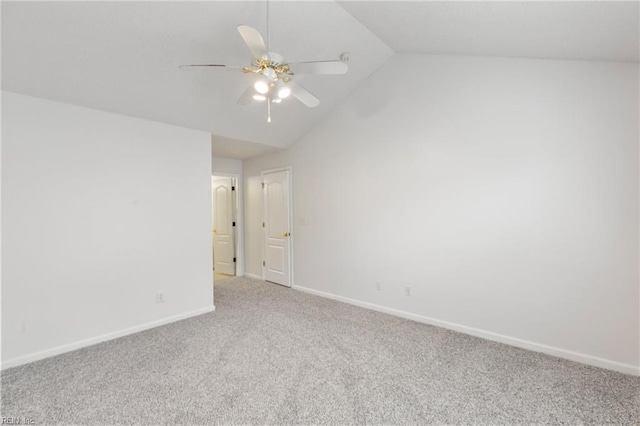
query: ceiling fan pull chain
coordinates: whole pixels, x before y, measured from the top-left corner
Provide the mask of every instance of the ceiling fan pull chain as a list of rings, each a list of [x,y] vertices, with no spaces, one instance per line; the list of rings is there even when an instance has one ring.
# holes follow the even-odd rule
[[[267,97],[267,123],[271,123],[271,108],[272,98],[270,92],[269,95]]]

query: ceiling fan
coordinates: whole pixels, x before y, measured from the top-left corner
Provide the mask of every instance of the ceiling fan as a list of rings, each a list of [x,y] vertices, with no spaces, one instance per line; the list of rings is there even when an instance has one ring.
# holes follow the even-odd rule
[[[238,31],[251,52],[253,59],[251,66],[246,67],[217,64],[205,64],[183,65],[180,69],[197,68],[218,68],[241,69],[243,73],[252,75],[255,77],[252,83],[239,98],[237,103],[244,106],[253,102],[265,102],[267,106],[267,122],[271,122],[271,105],[280,103],[291,95],[309,108],[319,106],[320,100],[299,84],[294,81],[294,76],[304,74],[345,74],[348,70],[347,64],[348,54],[343,54],[340,60],[335,60],[287,63],[282,56],[274,52],[270,52],[259,31],[247,25],[238,25]],[[267,14],[267,43],[269,35]]]

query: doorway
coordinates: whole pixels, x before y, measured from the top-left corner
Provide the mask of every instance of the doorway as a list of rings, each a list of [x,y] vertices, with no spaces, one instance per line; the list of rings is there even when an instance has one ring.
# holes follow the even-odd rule
[[[212,180],[212,243],[214,278],[223,278],[229,276],[235,276],[237,273],[237,257],[238,235],[237,229],[238,203],[237,188],[238,178],[234,176],[221,176],[213,175]]]

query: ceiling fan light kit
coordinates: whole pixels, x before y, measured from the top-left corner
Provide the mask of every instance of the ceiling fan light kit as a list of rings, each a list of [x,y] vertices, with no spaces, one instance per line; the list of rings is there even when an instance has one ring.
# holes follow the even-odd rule
[[[306,106],[312,108],[318,106],[320,102],[318,98],[293,80],[293,76],[303,74],[345,74],[348,70],[349,53],[343,53],[338,60],[299,62],[286,63],[283,57],[277,53],[269,51],[260,33],[255,29],[246,25],[238,25],[238,30],[253,57],[252,65],[248,67],[231,66],[219,64],[198,64],[181,66],[182,69],[195,68],[219,68],[242,69],[243,73],[258,76],[239,98],[237,102],[240,105],[250,105],[254,101],[267,103],[267,122],[271,123],[271,103],[280,103],[291,95]],[[267,22],[267,38],[268,34],[268,20]]]
[[[269,87],[267,83],[261,79],[260,79],[254,83],[254,87],[256,91],[260,94],[264,95],[264,94],[268,93],[269,89]]]
[[[284,99],[288,97],[291,93],[291,89],[285,85],[284,85],[279,89],[277,94],[280,99]]]

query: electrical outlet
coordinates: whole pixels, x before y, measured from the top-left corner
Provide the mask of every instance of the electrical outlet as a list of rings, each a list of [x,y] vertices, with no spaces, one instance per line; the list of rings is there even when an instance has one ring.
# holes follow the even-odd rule
[[[164,293],[160,291],[158,291],[156,297],[156,302],[159,303],[164,303]]]
[[[411,296],[411,287],[407,286],[405,288],[404,294],[405,292],[405,296]]]
[[[380,282],[376,282],[376,289],[377,291],[381,291],[382,289],[382,284]]]

